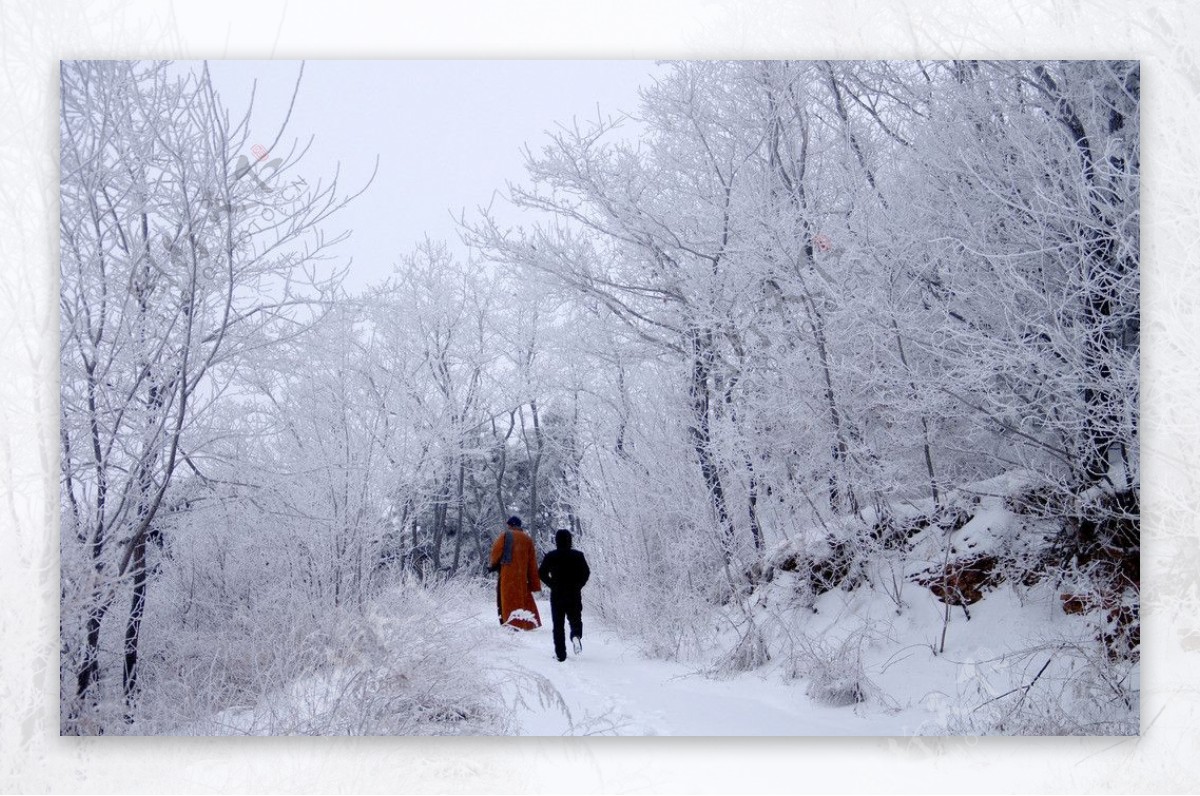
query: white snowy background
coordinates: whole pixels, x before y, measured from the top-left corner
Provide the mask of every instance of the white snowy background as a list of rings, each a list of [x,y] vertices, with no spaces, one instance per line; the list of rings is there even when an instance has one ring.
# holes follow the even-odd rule
[[[570,741],[433,739],[248,743],[229,739],[61,739],[57,733],[56,363],[58,330],[55,320],[56,60],[61,57],[169,55],[179,57],[510,57],[954,56],[961,53],[1007,57],[1053,52],[1078,57],[1132,57],[1143,59],[1146,174],[1143,277],[1146,343],[1143,365],[1144,561],[1153,562],[1196,533],[1196,426],[1191,419],[1196,380],[1195,160],[1190,148],[1196,129],[1195,13],[1182,3],[1156,3],[1131,11],[1119,3],[1055,3],[1039,9],[978,4],[814,4],[803,11],[785,3],[617,6],[577,14],[543,4],[448,4],[439,10],[405,7],[380,19],[346,4],[319,14],[286,5],[176,5],[168,17],[137,4],[54,3],[4,8],[5,127],[0,328],[4,340],[0,402],[5,560],[2,590],[0,777],[5,790],[223,791],[234,790],[454,791],[469,788],[492,790],[719,791],[850,788],[883,790],[1172,789],[1195,787],[1196,650],[1184,644],[1195,620],[1195,598],[1181,584],[1145,583],[1142,740],[817,739],[596,743]],[[629,665],[600,625],[574,676],[573,703],[528,705],[526,719],[546,733],[603,731],[617,725],[642,734],[673,734],[681,717],[692,727],[734,728],[751,719],[762,733],[817,717],[746,713],[771,694],[768,683],[728,687],[661,664]],[[549,675],[544,635],[489,637],[498,659]],[[665,682],[681,710],[668,716],[640,712],[636,696]],[[617,669],[629,680],[623,702],[596,690],[590,676]],[[486,625],[469,607],[449,600],[435,608]],[[869,731],[905,734],[914,716]],[[843,714],[812,731],[833,735]],[[725,696],[728,711],[704,710]]]

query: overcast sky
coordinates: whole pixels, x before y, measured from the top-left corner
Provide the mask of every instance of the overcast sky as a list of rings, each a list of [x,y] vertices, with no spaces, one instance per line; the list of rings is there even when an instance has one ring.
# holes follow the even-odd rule
[[[287,133],[277,149],[316,137],[298,172],[307,179],[331,175],[340,161],[344,189],[356,189],[366,181],[379,155],[379,173],[370,189],[337,218],[330,231],[352,229],[352,237],[338,248],[343,259],[354,256],[347,286],[352,292],[387,276],[399,257],[427,235],[458,244],[451,215],[487,204],[507,180],[523,181],[522,146],[538,148],[546,130],[575,117],[582,119],[637,110],[638,87],[649,83],[659,67],[648,61],[419,61],[314,61],[305,62],[301,87]],[[251,141],[268,147],[283,116],[301,63],[293,61],[214,61],[209,64],[218,90],[236,117],[249,99],[252,82],[258,80]]]

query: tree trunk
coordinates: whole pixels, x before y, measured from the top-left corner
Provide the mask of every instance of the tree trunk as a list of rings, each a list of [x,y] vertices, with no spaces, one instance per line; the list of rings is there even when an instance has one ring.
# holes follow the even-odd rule
[[[923,433],[923,451],[935,512],[940,508],[939,492],[931,453],[929,429],[926,415],[923,411],[920,416]],[[905,369],[911,374],[900,333],[896,322],[893,318],[892,326],[901,362]],[[909,385],[915,399],[917,389],[915,384],[910,378]]]
[[[476,497],[476,513],[474,517],[469,517],[469,522],[472,532],[472,536],[478,561],[482,563],[485,562],[482,534],[481,535],[478,520],[483,514],[483,509],[486,498],[485,492],[479,489],[476,484],[474,472],[472,471],[470,478],[472,494]]]
[[[757,551],[762,552],[764,548],[764,542],[757,512],[758,492],[758,482],[751,459],[747,456],[746,465],[749,474],[748,495],[748,509],[751,535]]]
[[[125,634],[124,651],[123,690],[125,702],[125,720],[127,724],[133,722],[133,712],[138,690],[138,660],[141,625],[145,607],[147,581],[146,558],[146,536],[144,535],[135,542],[132,563],[132,572],[133,590]]]
[[[578,439],[579,417],[579,393],[577,389],[573,394],[573,408],[572,423],[564,467],[564,491],[569,497],[565,506],[568,522],[568,528],[573,536],[577,535],[580,528],[580,523],[576,513],[576,508],[580,495],[579,483],[582,457],[579,451]]]
[[[625,371],[622,363],[618,360],[618,389],[621,400],[619,423],[614,448],[616,453],[620,456],[626,456],[625,445],[625,436],[628,419],[629,405],[628,392],[625,381]]]
[[[404,532],[409,523],[414,507],[413,501],[410,494],[404,500],[400,521],[398,528],[398,535],[402,543]],[[411,549],[415,549],[418,544],[416,525],[415,519],[412,524],[411,541]]]
[[[85,361],[85,370],[87,381],[87,401],[92,452],[97,484],[95,524],[91,532],[91,542],[88,546],[97,585],[92,592],[86,620],[84,654],[77,676],[77,696],[82,700],[98,677],[100,629],[112,599],[105,597],[101,586],[104,570],[103,554],[107,532],[104,519],[108,485],[101,444],[96,395],[95,363]]]
[[[460,452],[457,487],[457,507],[455,542],[452,566],[452,572],[457,573],[459,567],[464,527],[463,526],[465,506],[464,492],[465,470],[465,458]]]
[[[711,449],[710,410],[710,378],[712,363],[712,332],[708,329],[693,329],[691,333],[692,353],[692,372],[690,388],[692,416],[689,430],[701,475],[706,487],[711,505],[717,517],[720,529],[723,555],[727,562],[731,557],[735,541],[735,530],[727,509],[727,505],[718,467]]]
[[[435,512],[433,547],[433,564],[435,570],[440,570],[441,564],[441,550],[444,537],[451,493],[451,487],[453,476],[453,468],[448,466],[445,480],[440,490]]]
[[[97,680],[99,673],[99,664],[98,660],[100,631],[104,617],[111,604],[98,588],[92,595],[92,601],[87,613],[86,638],[83,659],[77,674],[77,685],[76,696],[83,700]]]
[[[495,485],[495,494],[501,524],[506,519],[508,512],[507,505],[504,500],[503,489],[503,481],[506,469],[507,449],[507,442],[516,427],[516,414],[514,410],[510,415],[510,423],[509,428],[503,439],[498,441],[498,455]],[[493,418],[493,437],[498,436]]]
[[[824,383],[824,394],[828,408],[834,439],[831,449],[834,464],[829,477],[829,495],[830,507],[837,511],[848,509],[851,513],[858,512],[858,502],[847,476],[848,450],[841,414],[835,395],[832,377],[832,370],[828,355],[825,337],[823,320],[811,296],[806,295],[805,302],[812,320],[812,327]]]
[[[531,460],[530,483],[530,526],[528,531],[532,537],[536,539],[536,532],[538,525],[539,504],[538,499],[538,486],[540,467],[543,456],[544,443],[536,400],[531,400],[530,406],[536,446]]]

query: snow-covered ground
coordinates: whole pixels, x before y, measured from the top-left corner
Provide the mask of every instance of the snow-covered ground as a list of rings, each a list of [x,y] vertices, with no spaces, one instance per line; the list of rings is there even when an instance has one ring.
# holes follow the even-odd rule
[[[429,588],[409,580],[380,595],[365,618],[345,620],[329,637],[311,638],[297,654],[318,654],[324,662],[305,676],[275,685],[255,700],[170,729],[167,734],[337,735],[456,734],[692,736],[902,736],[956,734],[1129,734],[1138,731],[1138,666],[1097,656],[1091,621],[1063,613],[1054,588],[1004,583],[972,607],[969,622],[961,608],[946,609],[927,589],[903,579],[890,591],[865,584],[851,590],[833,589],[811,603],[796,598],[795,573],[782,572],[754,598],[757,626],[771,658],[751,670],[733,673],[713,667],[721,651],[688,662],[649,658],[631,629],[606,620],[585,595],[583,652],[559,663],[553,655],[547,596],[536,597],[545,626],[529,632],[501,627],[485,581],[448,581]],[[736,637],[721,641],[727,650]]]
[[[541,677],[556,690],[562,701],[529,694],[505,693],[505,699],[514,705],[520,735],[669,735],[694,736],[765,735],[910,735],[916,730],[922,710],[887,713],[859,711],[852,707],[831,708],[815,704],[805,693],[803,682],[784,683],[774,674],[747,673],[727,678],[709,678],[694,666],[647,659],[600,620],[585,614],[584,651],[560,663],[553,655],[549,622],[541,629],[523,632],[506,630],[497,625],[494,606],[483,606],[471,620],[494,627],[494,635],[481,656],[499,661],[502,669],[523,668]],[[549,618],[549,603],[539,599],[539,610]]]

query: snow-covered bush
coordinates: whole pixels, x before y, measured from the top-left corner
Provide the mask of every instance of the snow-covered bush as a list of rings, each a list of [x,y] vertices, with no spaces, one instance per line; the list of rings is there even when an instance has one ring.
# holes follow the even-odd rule
[[[818,703],[836,707],[851,705],[866,701],[869,697],[878,693],[878,689],[866,676],[863,659],[863,648],[867,641],[865,631],[858,629],[843,638],[835,638],[829,635],[814,637],[799,633],[791,639],[785,664],[785,676],[807,680],[806,693]]]
[[[670,468],[655,470],[640,460],[636,451],[619,457],[606,457],[600,462],[607,484],[592,483],[583,493],[580,506],[587,532],[576,540],[576,547],[585,551],[594,573],[584,594],[585,606],[595,605],[611,623],[638,640],[649,656],[671,660],[703,658],[711,653],[715,635],[728,624],[719,618],[715,609],[735,597],[706,508],[703,492],[687,471]],[[664,449],[674,445],[676,458],[688,455],[663,428],[650,426],[643,433]]]
[[[477,632],[445,622],[445,614],[466,601],[473,603],[488,599],[484,587],[467,581],[429,586],[407,579],[379,596],[366,610],[340,608],[315,616],[281,604],[273,615],[241,616],[221,627],[202,632],[181,633],[155,657],[153,690],[146,693],[144,715],[129,730],[139,733],[293,735],[495,734],[508,730],[506,708],[492,681],[489,667],[476,660]]]
[[[755,670],[769,662],[771,658],[764,634],[761,629],[752,623],[748,623],[734,647],[726,653],[720,656],[709,671],[715,675],[733,674]]]
[[[948,713],[945,732],[955,735],[1022,735],[1045,736],[1071,735],[1090,736],[1135,735],[1139,733],[1140,667],[1136,662],[1110,659],[1100,644],[1065,641],[1007,657],[995,676],[981,678],[973,684],[968,694],[960,694],[957,707]]]

